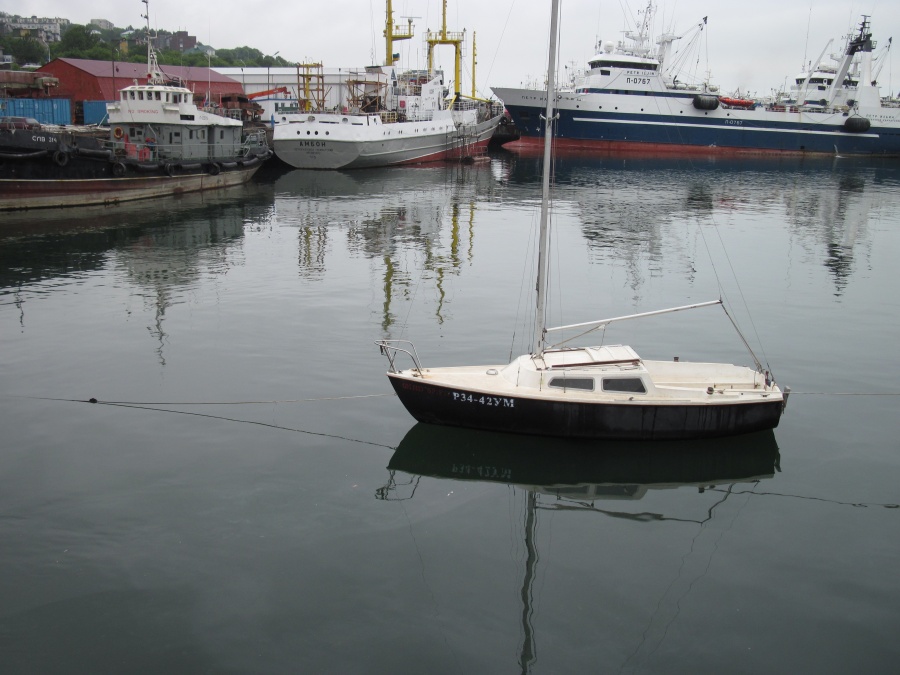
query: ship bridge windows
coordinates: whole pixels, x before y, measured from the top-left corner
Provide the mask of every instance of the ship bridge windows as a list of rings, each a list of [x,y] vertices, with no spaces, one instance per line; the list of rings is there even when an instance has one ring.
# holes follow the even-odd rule
[[[603,67],[608,68],[618,68],[634,70],[639,70],[654,71],[658,70],[658,63],[648,63],[608,60],[606,59],[589,62],[590,68],[594,69]],[[610,73],[601,73],[605,75]]]

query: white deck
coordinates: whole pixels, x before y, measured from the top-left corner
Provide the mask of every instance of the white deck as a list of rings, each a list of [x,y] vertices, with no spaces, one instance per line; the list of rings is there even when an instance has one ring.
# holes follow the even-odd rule
[[[747,367],[728,364],[666,361],[643,361],[633,349],[624,345],[549,351],[540,359],[525,355],[506,365],[422,368],[422,378],[414,368],[398,374],[413,380],[422,380],[450,388],[498,396],[509,396],[573,402],[651,405],[721,405],[778,400],[783,400],[782,391],[773,383],[766,385],[765,375]],[[632,381],[639,378],[646,392],[619,392],[603,391],[604,381],[624,379]],[[582,387],[562,387],[559,383],[568,380],[581,381]],[[585,379],[593,381],[593,390],[583,389]],[[556,386],[549,386],[556,379]]]

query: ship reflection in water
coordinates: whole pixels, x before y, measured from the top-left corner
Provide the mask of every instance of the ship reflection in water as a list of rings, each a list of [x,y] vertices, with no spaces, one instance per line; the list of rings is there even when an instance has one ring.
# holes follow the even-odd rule
[[[421,423],[414,426],[401,441],[387,467],[390,473],[388,483],[377,491],[378,499],[404,499],[411,498],[420,477],[491,482],[517,486],[546,495],[584,505],[607,499],[641,499],[651,490],[694,486],[702,491],[715,486],[755,482],[772,478],[779,469],[779,448],[771,431],[724,439],[668,442],[580,442],[440,427]],[[412,480],[397,479],[397,472],[408,474]],[[566,505],[558,500],[557,507]]]

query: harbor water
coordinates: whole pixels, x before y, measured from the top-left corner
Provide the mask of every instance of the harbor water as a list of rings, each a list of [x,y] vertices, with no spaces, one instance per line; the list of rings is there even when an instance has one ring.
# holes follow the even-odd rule
[[[528,349],[533,327],[534,251],[540,199],[540,157],[501,151],[477,164],[320,173],[265,167],[247,187],[108,207],[3,214],[0,231],[0,672],[9,673],[414,673],[676,673],[894,673],[900,653],[894,634],[900,618],[900,435],[896,345],[900,334],[900,163],[848,159],[560,158],[555,162],[550,325],[574,323],[722,298],[750,346],[780,384],[792,390],[781,424],[772,433],[696,443],[577,443],[438,428],[415,423],[392,393],[376,339],[411,339],[423,365],[503,364]],[[591,336],[591,344],[630,344],[642,357],[753,363],[726,315],[715,307],[616,324]]]

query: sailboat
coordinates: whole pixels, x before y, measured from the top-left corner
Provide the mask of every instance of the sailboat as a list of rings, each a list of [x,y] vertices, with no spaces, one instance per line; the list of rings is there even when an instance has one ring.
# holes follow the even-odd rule
[[[755,368],[730,364],[645,360],[629,345],[567,346],[571,339],[552,344],[550,334],[576,330],[583,336],[621,321],[722,304],[722,299],[649,312],[557,327],[546,327],[546,304],[548,281],[550,170],[555,96],[547,96],[545,127],[534,334],[532,351],[507,364],[424,368],[411,341],[386,339],[375,342],[389,361],[388,377],[401,402],[418,422],[535,435],[596,439],[665,440],[717,437],[774,429],[779,423],[790,389],[782,390],[752,352]],[[548,92],[555,92],[558,0],[552,0]],[[402,370],[396,367],[401,354],[412,360],[412,367]]]

